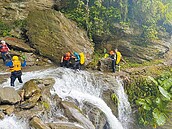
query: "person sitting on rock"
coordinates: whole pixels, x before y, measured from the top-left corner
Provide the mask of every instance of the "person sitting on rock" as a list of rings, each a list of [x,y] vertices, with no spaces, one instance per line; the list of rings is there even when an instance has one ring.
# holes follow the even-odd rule
[[[0,49],[1,54],[4,65],[6,62],[7,56],[10,60],[11,58],[11,57],[8,52],[10,51],[10,50],[7,45],[5,41],[2,40],[1,42]]]
[[[21,76],[22,76],[22,71],[21,70],[22,68],[20,67],[25,67],[26,65],[26,63],[25,58],[23,63],[20,62],[22,61],[20,61],[18,56],[13,56],[11,61],[7,62],[6,65],[7,66],[10,68],[11,75],[10,79],[11,77],[11,83],[10,81],[11,86],[14,86],[14,81],[15,83],[16,78],[18,78],[18,81],[21,83],[23,83]]]

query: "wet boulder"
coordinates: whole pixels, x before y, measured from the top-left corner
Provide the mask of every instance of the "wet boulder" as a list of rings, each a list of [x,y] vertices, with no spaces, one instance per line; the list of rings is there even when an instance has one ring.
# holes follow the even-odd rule
[[[4,119],[5,115],[1,110],[0,113],[0,120]]]
[[[2,88],[1,86],[0,91],[0,103],[3,104],[15,104],[19,102],[20,102],[21,98],[19,94],[18,94],[16,90],[15,92],[15,89],[11,87],[6,87]]]
[[[55,9],[59,11],[60,9],[65,8],[67,7],[70,0],[54,0],[55,2],[53,6],[54,8]]]
[[[41,91],[36,83],[36,80],[34,79],[31,80],[25,83],[22,89],[24,89],[25,93],[24,92],[24,97],[27,99],[33,96],[34,93],[42,92]]]
[[[84,128],[80,125],[74,124],[75,123],[65,122],[60,122],[56,123],[48,123],[49,127],[52,129],[82,129]]]
[[[0,111],[4,111],[2,112],[8,115],[11,115],[14,111],[15,107],[14,109],[14,105],[0,105]]]
[[[41,95],[41,91],[36,82],[37,81],[33,79],[25,83],[23,87],[24,93],[24,102],[21,103],[20,107],[26,109],[28,109],[34,107],[39,99],[40,99]]]
[[[33,117],[30,122],[30,125],[36,129],[52,129],[46,125],[42,120],[37,117]]]
[[[16,107],[15,112],[14,110],[14,115],[15,113],[16,117],[20,118],[29,119],[29,120],[33,118],[35,116],[39,116],[44,113],[45,110],[44,109],[41,103],[37,103],[33,108],[25,110],[21,109],[20,106]]]
[[[105,127],[106,121],[106,117],[104,113],[102,111],[92,104],[88,102],[85,102],[83,107],[82,108],[83,113],[87,115],[90,121],[92,122],[96,129],[103,129],[104,125]]]
[[[24,87],[18,91],[20,95],[21,95],[23,99],[22,103],[18,105],[19,109],[18,110],[20,111],[16,111],[15,114],[19,117],[29,118],[30,119],[35,116],[43,114],[49,116],[46,114],[50,113],[50,103],[52,102],[51,99],[55,98],[50,94],[51,87],[52,89],[55,82],[56,81],[52,78],[47,78],[45,79],[33,79],[25,83]],[[19,108],[26,109],[31,109],[29,110],[22,110]],[[54,101],[57,102],[57,99]]]
[[[110,88],[109,89],[103,90],[102,94],[102,98],[106,103],[108,106],[109,107],[110,107],[114,115],[115,114],[117,117],[118,113],[118,106],[111,98],[113,97],[111,97],[114,92],[114,90]]]
[[[38,92],[36,93],[34,93],[34,95],[32,97],[21,103],[20,107],[24,109],[28,109],[34,107],[41,96],[42,95]]]
[[[84,116],[77,106],[73,103],[65,101],[64,101],[62,102],[61,103],[62,107],[63,107],[65,114],[68,118],[70,122],[77,122],[81,124],[83,124],[81,125],[85,128],[83,129],[95,129],[95,127],[89,119],[85,116]]]
[[[99,60],[97,69],[101,71],[112,71],[111,64],[112,64],[112,60],[108,57],[109,58],[103,58]]]

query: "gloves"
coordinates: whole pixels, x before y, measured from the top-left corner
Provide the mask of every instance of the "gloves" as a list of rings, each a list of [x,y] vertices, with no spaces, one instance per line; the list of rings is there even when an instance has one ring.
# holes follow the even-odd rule
[[[24,56],[23,54],[21,57],[22,60],[25,60],[26,58],[25,54]]]

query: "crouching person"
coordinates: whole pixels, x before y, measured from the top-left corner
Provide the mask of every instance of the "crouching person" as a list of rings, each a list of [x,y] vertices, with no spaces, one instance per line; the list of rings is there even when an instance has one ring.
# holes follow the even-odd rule
[[[18,56],[13,56],[11,61],[7,62],[6,65],[7,66],[10,68],[11,75],[10,79],[11,77],[11,82],[10,82],[12,87],[13,85],[14,87],[14,83],[17,77],[19,79],[17,80],[21,83],[23,83],[21,76],[22,76],[22,70],[21,72],[22,67],[25,67],[26,65],[26,63],[25,58],[23,63],[20,62],[22,61],[20,61]]]
[[[74,54],[73,58],[75,59],[75,64],[74,62],[73,69],[77,70],[75,69],[80,69],[80,57],[78,53],[76,52],[74,52]]]

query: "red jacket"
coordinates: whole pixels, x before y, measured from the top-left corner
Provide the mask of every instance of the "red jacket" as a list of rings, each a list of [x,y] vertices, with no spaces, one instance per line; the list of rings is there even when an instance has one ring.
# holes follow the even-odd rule
[[[2,45],[1,44],[0,49],[1,47],[0,52],[8,52],[9,50],[8,46],[5,44],[6,45]]]

